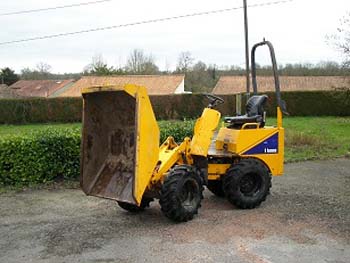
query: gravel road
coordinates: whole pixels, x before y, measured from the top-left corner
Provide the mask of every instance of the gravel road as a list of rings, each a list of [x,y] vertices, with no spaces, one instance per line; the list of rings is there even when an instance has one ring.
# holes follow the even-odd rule
[[[271,194],[261,207],[251,210],[240,210],[230,205],[226,200],[214,196],[206,190],[205,195],[199,215],[191,222],[178,224],[173,223],[164,217],[157,202],[153,202],[150,208],[140,214],[130,214],[117,207],[114,202],[93,197],[86,197],[79,189],[29,190],[20,193],[10,192],[0,195],[0,262],[162,262],[252,262],[256,263],[277,262],[300,262],[335,263],[350,262],[350,159],[328,160],[288,164],[284,176],[274,178]]]

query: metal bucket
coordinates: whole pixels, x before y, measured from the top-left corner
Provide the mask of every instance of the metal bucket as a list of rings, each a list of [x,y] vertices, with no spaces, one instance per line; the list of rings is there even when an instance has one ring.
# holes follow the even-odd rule
[[[112,199],[129,203],[139,205],[143,194],[150,180],[158,159],[159,147],[159,130],[145,88],[128,85],[124,87],[109,87],[91,88],[83,91],[84,106],[83,115],[82,149],[81,158],[81,185],[84,192],[89,195]]]

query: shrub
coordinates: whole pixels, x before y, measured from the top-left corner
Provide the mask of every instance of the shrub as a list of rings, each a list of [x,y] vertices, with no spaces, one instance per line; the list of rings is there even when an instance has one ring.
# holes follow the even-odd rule
[[[80,129],[47,129],[42,131],[21,135],[0,137],[0,184],[5,185],[26,185],[30,183],[41,183],[50,181],[56,178],[74,178],[79,175],[80,137]]]
[[[185,137],[189,137],[191,138],[193,134],[194,121],[192,120],[186,120],[182,122],[176,121],[161,121],[159,122],[160,132],[160,143],[164,142],[168,136],[173,136],[176,142],[181,142]]]

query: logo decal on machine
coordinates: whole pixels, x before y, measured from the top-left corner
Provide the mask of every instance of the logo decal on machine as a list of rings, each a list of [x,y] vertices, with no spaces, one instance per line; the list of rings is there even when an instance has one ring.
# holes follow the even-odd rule
[[[278,133],[276,133],[259,144],[250,149],[244,153],[243,152],[244,155],[263,154],[274,154],[278,153]]]

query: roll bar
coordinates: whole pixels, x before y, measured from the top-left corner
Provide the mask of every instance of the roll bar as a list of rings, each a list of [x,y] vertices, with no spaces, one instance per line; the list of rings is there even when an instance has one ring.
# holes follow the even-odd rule
[[[255,55],[256,49],[260,46],[267,45],[269,49],[271,59],[274,78],[276,97],[278,107],[279,106],[283,113],[288,115],[288,113],[286,109],[286,102],[281,99],[280,88],[280,84],[279,80],[277,64],[276,60],[275,53],[272,43],[264,39],[263,41],[256,44],[252,47],[251,54],[252,79],[252,83],[254,95],[257,95],[258,89],[257,90],[256,72],[256,68]]]

